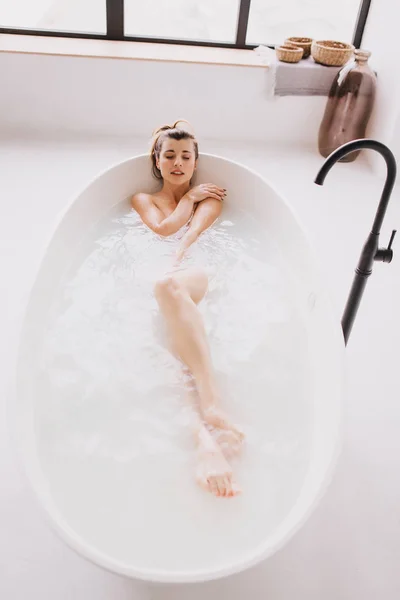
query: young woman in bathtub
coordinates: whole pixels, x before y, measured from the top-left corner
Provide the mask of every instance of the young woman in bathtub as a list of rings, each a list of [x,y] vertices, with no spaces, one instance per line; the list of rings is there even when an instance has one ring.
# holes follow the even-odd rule
[[[196,436],[199,451],[198,458],[197,480],[201,486],[218,496],[230,497],[239,493],[240,489],[234,480],[232,470],[226,457],[240,447],[244,434],[231,423],[219,407],[219,398],[203,322],[197,306],[207,292],[208,280],[206,272],[198,267],[184,267],[180,265],[186,251],[197,239],[201,233],[211,226],[220,214],[226,190],[209,182],[191,188],[191,180],[198,162],[198,145],[195,137],[187,126],[183,126],[183,121],[178,121],[172,126],[163,126],[155,131],[151,152],[154,176],[163,182],[162,189],[155,194],[139,193],[132,197],[132,205],[146,225],[156,233],[166,237],[174,234],[184,226],[189,225],[180,241],[175,263],[171,271],[155,284],[155,295],[166,324],[170,349],[186,366],[195,380],[199,414],[199,420]]]

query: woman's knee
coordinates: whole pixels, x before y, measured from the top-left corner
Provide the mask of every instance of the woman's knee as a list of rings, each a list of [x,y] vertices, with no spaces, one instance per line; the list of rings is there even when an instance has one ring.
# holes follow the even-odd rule
[[[200,268],[195,267],[189,269],[177,271],[166,275],[161,279],[157,281],[154,288],[154,293],[159,306],[178,302],[190,299],[197,304],[203,299],[208,287],[208,279],[206,271]]]
[[[200,287],[201,286],[204,290],[204,294],[205,293],[208,287],[208,277],[207,273],[204,268],[196,267],[193,270],[195,277],[196,281]]]
[[[174,299],[180,290],[180,285],[178,280],[174,274],[168,274],[156,282],[154,289],[154,293],[156,298],[159,303],[168,300]]]
[[[203,268],[193,267],[188,273],[188,275],[185,281],[185,285],[188,293],[192,300],[197,304],[202,300],[206,293],[208,288],[208,277],[206,272]]]

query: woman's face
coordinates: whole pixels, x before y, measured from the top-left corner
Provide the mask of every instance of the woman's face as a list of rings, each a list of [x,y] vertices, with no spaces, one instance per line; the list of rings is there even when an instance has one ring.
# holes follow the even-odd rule
[[[163,179],[175,185],[181,185],[190,181],[197,166],[197,162],[195,156],[194,144],[192,139],[177,140],[166,138],[163,142],[159,158],[156,163],[158,168],[161,172]]]

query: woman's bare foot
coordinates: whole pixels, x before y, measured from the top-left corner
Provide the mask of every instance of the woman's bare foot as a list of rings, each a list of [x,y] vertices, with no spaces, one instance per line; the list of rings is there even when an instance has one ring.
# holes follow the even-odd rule
[[[197,481],[202,488],[212,493],[216,496],[232,497],[242,492],[234,480],[232,470],[223,455],[221,449],[217,448],[214,452],[205,451],[199,452],[199,461],[197,471]]]
[[[243,436],[239,435],[233,431],[227,430],[215,429],[214,427],[210,427],[211,434],[221,449],[224,456],[228,459],[238,455],[241,451],[243,446]]]
[[[225,458],[221,449],[205,428],[202,428],[199,437],[198,464],[197,471],[197,481],[202,488],[212,493],[216,496],[229,497],[235,496],[241,492],[241,490],[233,478],[233,473],[231,468]]]
[[[226,415],[223,411],[213,405],[203,411],[203,417],[207,424],[217,429],[229,431],[235,434],[240,441],[243,441],[244,437],[245,437],[243,431],[237,426],[231,423]]]

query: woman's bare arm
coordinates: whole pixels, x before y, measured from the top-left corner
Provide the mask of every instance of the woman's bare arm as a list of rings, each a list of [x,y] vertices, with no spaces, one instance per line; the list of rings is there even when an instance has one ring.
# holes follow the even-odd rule
[[[193,212],[194,206],[212,200],[220,202],[226,194],[226,190],[211,183],[206,183],[191,188],[182,198],[171,215],[164,219],[162,213],[155,204],[150,194],[142,193],[136,194],[131,201],[133,207],[139,214],[143,222],[155,232],[164,236],[168,236],[177,232],[181,227],[187,223]]]
[[[153,202],[150,194],[140,193],[132,197],[131,202],[132,206],[138,213],[144,223],[157,234],[164,236],[168,236],[177,232],[181,227],[187,223],[193,211],[194,203],[186,194],[180,201],[171,215],[165,218],[162,213]]]
[[[221,213],[222,209],[222,201],[211,198],[208,198],[199,204],[193,216],[188,230],[182,239],[177,254],[177,260],[180,261],[183,257],[185,252],[198,238],[200,234],[211,226]]]

